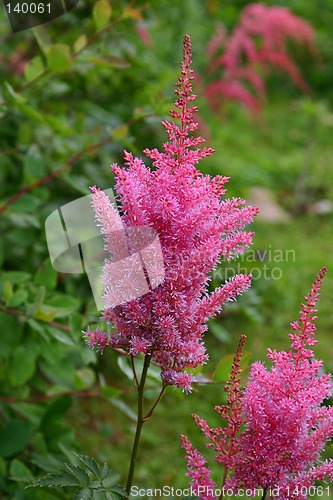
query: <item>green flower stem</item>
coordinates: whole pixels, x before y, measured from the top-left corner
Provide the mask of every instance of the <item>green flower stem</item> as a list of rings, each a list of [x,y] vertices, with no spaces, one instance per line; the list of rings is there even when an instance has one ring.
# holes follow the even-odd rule
[[[140,382],[138,386],[138,410],[136,431],[133,446],[128,477],[126,487],[127,494],[129,495],[133,481],[134,473],[139,445],[143,423],[145,421],[143,412],[144,410],[144,388],[151,359],[151,355],[146,355],[144,359],[144,363],[141,376]]]
[[[151,417],[157,405],[161,399],[166,388],[166,385],[163,384],[162,388],[155,402],[149,412],[143,418],[144,422],[145,421]]]

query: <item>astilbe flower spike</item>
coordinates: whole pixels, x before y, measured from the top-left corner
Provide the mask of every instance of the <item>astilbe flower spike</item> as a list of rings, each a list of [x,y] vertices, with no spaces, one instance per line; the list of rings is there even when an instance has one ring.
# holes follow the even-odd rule
[[[108,346],[123,350],[132,356],[142,353],[150,355],[153,361],[161,366],[161,376],[165,385],[174,385],[190,391],[193,376],[184,370],[206,363],[207,356],[203,342],[207,319],[220,311],[223,304],[235,298],[250,286],[251,277],[243,274],[235,276],[209,295],[208,291],[209,275],[221,258],[231,259],[243,252],[246,247],[251,244],[253,233],[243,230],[252,220],[258,209],[245,206],[243,200],[236,198],[224,200],[220,198],[226,193],[225,185],[229,178],[220,175],[213,178],[202,174],[195,165],[213,153],[212,148],[198,147],[205,141],[200,137],[191,136],[198,126],[193,117],[198,108],[191,103],[197,98],[192,92],[191,47],[189,35],[184,36],[184,59],[181,65],[181,75],[177,83],[175,109],[170,112],[172,119],[179,121],[162,121],[168,137],[162,151],[145,149],[144,153],[152,160],[153,168],[146,167],[142,160],[125,151],[125,168],[114,164],[112,168],[116,179],[115,188],[122,213],[122,222],[127,229],[136,226],[152,227],[157,233],[161,244],[165,269],[165,277],[162,284],[141,297],[114,307],[109,296],[112,284],[109,272],[111,262],[106,260],[104,265],[103,280],[105,287],[106,308],[103,317],[116,329],[109,337]],[[105,247],[110,253],[114,253],[114,241],[110,242],[110,225],[117,223],[112,205],[107,197],[97,188],[93,188],[93,205],[98,223],[105,240]],[[87,334],[87,340],[93,348],[98,342],[99,330]]]
[[[280,499],[308,498],[301,487],[309,488],[315,481],[326,478],[333,479],[333,461],[319,463],[320,455],[326,442],[333,434],[333,407],[322,405],[323,401],[330,396],[332,387],[330,374],[319,374],[323,363],[315,359],[313,351],[309,348],[318,342],[314,339],[316,314],[316,306],[322,281],[327,270],[323,267],[313,284],[309,295],[305,299],[305,303],[301,305],[300,320],[291,324],[293,331],[289,336],[292,343],[289,352],[268,349],[268,356],[272,361],[272,368],[269,372],[262,363],[257,362],[253,364],[243,401],[243,409],[245,414],[246,428],[240,439],[240,452],[235,468],[235,473],[229,484],[236,488],[243,486],[250,488],[260,487],[267,488],[278,487]]]
[[[215,461],[224,466],[223,487],[235,493],[246,490],[256,496],[258,491],[274,492],[273,496],[282,500],[307,499],[307,493],[316,480],[333,480],[333,460],[319,461],[326,442],[333,437],[333,407],[323,405],[324,400],[331,396],[332,387],[330,374],[321,373],[323,362],[315,359],[313,351],[309,348],[318,342],[314,339],[316,314],[315,308],[326,269],[322,268],[301,308],[299,321],[291,323],[293,331],[289,336],[292,343],[289,352],[268,349],[268,357],[273,364],[270,372],[261,362],[253,363],[248,383],[243,394],[239,390],[239,361],[242,347],[238,348],[235,358],[230,380],[226,389],[228,396],[228,406],[217,407],[219,414],[229,422],[225,428],[212,428],[203,420],[195,416],[195,420],[216,451]],[[213,493],[207,489],[212,487],[210,481],[211,470],[203,456],[192,446],[188,439],[182,436],[182,445],[185,450],[191,486],[201,493],[198,498],[215,499]],[[230,477],[226,478],[229,470]]]
[[[224,466],[224,472],[222,480],[222,489],[225,484],[228,471],[232,471],[235,465],[238,456],[239,448],[239,433],[244,420],[242,412],[242,400],[243,392],[240,387],[240,373],[242,372],[240,365],[246,339],[245,335],[242,334],[235,354],[229,379],[226,383],[225,388],[227,395],[227,405],[216,406],[215,409],[222,419],[226,419],[227,425],[223,427],[211,428],[205,420],[194,414],[192,416],[206,438],[210,441],[206,447],[213,447],[216,453],[215,458],[216,462]],[[206,465],[206,461],[202,454],[196,449],[192,445],[186,436],[181,435],[182,447],[186,450],[186,455],[188,471],[186,475],[192,479],[190,483],[192,490],[198,494],[200,498],[210,500],[215,498],[212,492],[216,489],[216,485],[210,478],[211,471]]]
[[[314,31],[311,25],[284,7],[276,6],[267,6],[262,3],[253,3],[246,6],[242,11],[239,23],[230,36],[228,36],[223,26],[219,26],[216,33],[208,45],[207,51],[210,63],[207,69],[208,73],[215,74],[217,69],[222,70],[222,75],[214,80],[207,86],[206,94],[213,109],[219,109],[225,100],[236,100],[241,102],[249,109],[254,112],[259,112],[266,93],[263,75],[275,70],[281,71],[288,75],[303,92],[309,93],[309,88],[294,61],[290,52],[287,42],[292,41],[298,44],[303,43],[311,53],[315,55]],[[219,54],[220,48],[223,48],[223,54]]]

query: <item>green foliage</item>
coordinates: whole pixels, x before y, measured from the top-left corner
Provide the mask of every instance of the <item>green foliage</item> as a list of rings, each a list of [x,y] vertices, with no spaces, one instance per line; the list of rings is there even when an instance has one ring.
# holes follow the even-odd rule
[[[99,318],[86,276],[59,274],[52,268],[48,254],[44,226],[47,216],[64,204],[89,193],[88,186],[112,187],[111,162],[122,162],[124,148],[140,154],[143,148],[158,146],[166,139],[159,122],[167,116],[173,97],[173,84],[178,75],[182,35],[187,32],[192,36],[194,67],[203,77],[206,63],[205,48],[213,32],[216,20],[223,21],[232,30],[246,1],[187,0],[173,3],[165,0],[96,2],[92,0],[81,0],[70,12],[50,23],[13,35],[4,11],[0,8],[0,129],[0,439],[0,499],[47,500],[72,498],[70,489],[24,489],[25,485],[50,470],[56,474],[65,461],[70,461],[68,450],[72,449],[95,455],[102,462],[114,459],[112,467],[122,476],[111,480],[115,483],[124,478],[132,439],[134,395],[128,388],[133,378],[127,362],[112,352],[97,355],[85,346],[80,332]],[[266,110],[262,123],[251,124],[240,108],[230,106],[223,117],[212,117],[198,85],[201,126],[207,126],[216,155],[203,164],[204,173],[230,175],[229,194],[247,198],[249,187],[259,185],[270,188],[286,209],[292,211],[296,204],[295,187],[302,178],[301,200],[305,207],[324,198],[333,200],[332,153],[332,0],[326,0],[319,5],[294,0],[281,2],[316,26],[321,57],[320,65],[299,55],[302,68],[317,99],[295,99],[295,90],[284,81],[269,81],[270,106]],[[267,345],[280,347],[293,308],[297,317],[298,299],[317,271],[329,259],[333,239],[331,215],[321,217],[305,214],[284,226],[256,225],[255,249],[259,251],[271,244],[273,248],[296,248],[296,263],[281,263],[283,277],[280,281],[256,280],[251,291],[238,303],[227,306],[222,317],[213,320],[207,339],[210,361],[198,377],[205,385],[198,385],[193,395],[185,397],[177,391],[167,391],[154,417],[144,430],[137,484],[150,486],[173,483],[185,488],[183,453],[178,443],[180,431],[192,436],[190,413],[194,411],[204,416],[212,404],[221,404],[229,354],[233,352],[239,333],[247,333],[252,359],[264,359]],[[332,280],[324,284],[320,309],[322,358],[333,358],[330,339]],[[153,370],[147,382],[148,394],[152,402],[156,399],[159,373]],[[94,471],[78,459],[72,466],[81,467],[94,481]],[[78,498],[91,498],[91,490],[81,487]],[[209,383],[218,363],[220,382]],[[138,34],[139,29],[146,30],[151,39],[144,42]],[[328,369],[333,370],[332,362],[328,359]]]
[[[107,485],[108,478],[110,474],[110,470],[106,462],[101,466],[97,463],[95,459],[88,456],[73,453],[80,463],[77,465],[65,463],[63,467],[59,467],[57,473],[50,473],[45,476],[34,481],[26,487],[28,488],[35,487],[74,487],[77,489],[74,496],[74,500],[95,499],[94,493],[101,493],[106,500],[120,500],[128,497],[124,488],[116,484]]]

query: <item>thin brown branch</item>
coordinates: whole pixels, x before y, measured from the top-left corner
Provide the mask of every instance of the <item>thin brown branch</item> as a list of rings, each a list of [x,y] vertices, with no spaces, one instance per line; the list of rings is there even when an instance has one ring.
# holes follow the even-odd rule
[[[108,143],[114,139],[112,137],[108,137],[94,144],[88,146],[74,155],[70,158],[60,167],[54,171],[50,174],[42,178],[37,180],[30,184],[22,188],[4,203],[0,208],[0,213],[6,211],[10,205],[17,201],[20,197],[34,189],[43,185],[58,177],[66,168],[70,167],[80,159],[84,155],[91,152]]]
[[[22,311],[14,309],[7,308],[3,306],[0,306],[0,311],[2,311],[6,313],[7,314],[28,318],[28,316]],[[48,322],[44,322],[64,331],[70,333],[70,328],[67,326],[57,322],[53,321],[46,321]]]

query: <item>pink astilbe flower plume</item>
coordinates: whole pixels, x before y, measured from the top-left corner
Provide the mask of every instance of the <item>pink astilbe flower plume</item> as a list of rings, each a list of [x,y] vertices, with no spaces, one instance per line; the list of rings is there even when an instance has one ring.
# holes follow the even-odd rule
[[[228,484],[236,488],[245,486],[249,488],[279,488],[279,499],[308,498],[300,488],[312,486],[315,480],[321,480],[325,478],[333,479],[333,461],[319,463],[320,455],[326,442],[333,434],[333,407],[322,405],[323,401],[331,396],[331,374],[319,374],[323,363],[315,359],[313,351],[309,348],[318,342],[314,339],[316,312],[315,306],[319,298],[319,291],[327,268],[323,268],[312,286],[310,293],[305,299],[300,312],[300,320],[291,324],[293,331],[290,335],[291,350],[278,352],[268,349],[268,356],[273,362],[272,368],[269,372],[262,363],[257,362],[253,364],[243,401],[243,407],[246,423],[246,427],[240,438],[240,450],[233,477]]]
[[[311,25],[284,7],[276,6],[267,6],[262,3],[250,3],[243,10],[238,24],[232,33],[228,36],[223,26],[219,25],[216,33],[208,45],[208,55],[210,62],[207,69],[209,73],[215,74],[217,69],[222,70],[222,75],[207,86],[206,94],[213,109],[218,109],[226,100],[234,100],[242,102],[247,108],[254,112],[259,111],[264,100],[266,92],[263,75],[277,70],[288,75],[303,92],[309,93],[309,89],[302,75],[294,61],[288,45],[289,41],[305,45],[312,55],[316,54],[314,35],[314,31]],[[221,47],[224,53],[219,54]]]
[[[227,395],[227,405],[216,406],[215,409],[220,416],[227,421],[227,425],[223,427],[211,428],[205,420],[194,414],[192,416],[206,438],[210,441],[206,447],[213,447],[216,453],[215,458],[216,462],[224,466],[224,472],[222,480],[222,490],[224,486],[228,471],[232,471],[236,463],[239,451],[239,433],[244,420],[242,412],[242,400],[243,392],[240,386],[240,375],[242,371],[240,365],[246,339],[245,335],[242,334],[235,354],[229,379],[226,383],[225,388]],[[206,465],[206,461],[202,454],[196,449],[192,445],[186,436],[181,435],[182,447],[186,450],[186,455],[188,471],[186,475],[191,479],[190,484],[193,490],[198,494],[200,499],[214,499],[215,497],[212,491],[216,490],[216,484],[214,488],[210,477],[211,471]]]
[[[161,374],[164,384],[177,386],[190,391],[193,376],[184,371],[206,362],[208,357],[203,342],[207,319],[220,311],[223,304],[236,298],[250,286],[251,276],[237,275],[209,295],[208,286],[211,272],[223,256],[229,260],[241,253],[251,244],[253,233],[244,231],[245,226],[251,222],[258,209],[245,206],[241,199],[222,200],[229,177],[218,176],[213,179],[197,170],[196,164],[213,153],[211,148],[199,147],[205,140],[191,135],[198,127],[194,119],[197,107],[192,104],[196,97],[192,92],[191,47],[189,35],[184,36],[184,60],[181,64],[181,75],[177,83],[175,107],[170,113],[174,121],[161,122],[168,135],[168,141],[162,146],[162,151],[145,149],[144,153],[152,160],[153,168],[146,167],[142,160],[125,151],[125,168],[114,164],[112,168],[116,179],[115,188],[122,215],[121,222],[127,230],[136,226],[152,228],[157,232],[162,249],[165,271],[164,282],[138,298],[113,306],[111,298],[112,278],[109,273],[113,261],[106,260],[103,273],[104,295],[107,305],[103,316],[116,329],[109,337],[108,346],[121,349],[133,356],[140,353],[151,355],[151,359],[161,366]],[[121,256],[122,241],[115,242],[109,230],[110,225],[117,222],[112,203],[95,187],[92,196],[96,217],[105,241],[106,249]],[[94,334],[90,331],[88,340],[92,346],[96,344]]]
[[[194,419],[205,436],[211,442],[206,446],[213,446],[216,453],[215,462],[224,466],[222,485],[222,491],[233,491],[236,496],[239,491],[247,491],[248,496],[257,496],[260,490],[269,494],[281,500],[292,499],[307,499],[307,493],[317,480],[333,480],[333,460],[320,461],[320,457],[326,442],[333,437],[333,407],[324,405],[324,401],[331,396],[332,385],[330,374],[322,373],[323,362],[315,359],[313,351],[309,348],[316,344],[315,333],[316,307],[322,282],[327,268],[322,268],[301,308],[299,321],[291,323],[293,331],[289,336],[291,341],[291,349],[287,352],[268,349],[268,358],[272,360],[272,367],[270,371],[260,362],[253,363],[248,383],[243,393],[240,388],[240,363],[245,337],[242,337],[236,353],[230,377],[226,389],[229,404],[215,408],[223,419],[227,419],[227,426],[219,428],[211,428],[206,421],[195,415]],[[211,485],[211,471],[205,459],[191,444],[186,437],[181,436],[186,455],[188,470],[187,476],[191,478],[191,484],[199,493],[198,497],[214,499],[214,495],[206,496]]]

